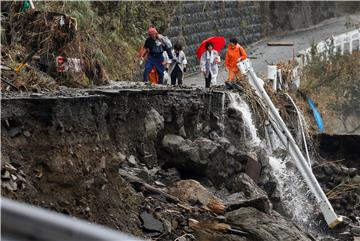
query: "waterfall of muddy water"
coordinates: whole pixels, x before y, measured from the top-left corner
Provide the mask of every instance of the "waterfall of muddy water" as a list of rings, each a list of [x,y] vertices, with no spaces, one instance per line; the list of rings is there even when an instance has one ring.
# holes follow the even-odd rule
[[[245,129],[246,127],[246,132],[244,133],[247,133],[246,137],[249,138],[250,146],[258,146],[261,142],[261,141],[258,135],[256,126],[255,125],[252,118],[252,114],[248,105],[240,96],[238,93],[227,92],[230,100],[230,106],[235,109],[242,113],[242,117],[244,124]]]

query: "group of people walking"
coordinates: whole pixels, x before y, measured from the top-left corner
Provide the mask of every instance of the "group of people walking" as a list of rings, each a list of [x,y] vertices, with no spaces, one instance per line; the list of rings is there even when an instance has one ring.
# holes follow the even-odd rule
[[[149,77],[152,72],[157,72],[157,79],[155,83],[160,84],[164,84],[164,75],[169,76],[171,80],[171,85],[182,85],[187,63],[186,55],[183,50],[183,47],[179,42],[172,46],[171,41],[165,36],[158,33],[156,29],[152,27],[148,31],[149,37],[146,39],[142,56],[146,59],[145,68],[143,75],[144,82],[149,82]],[[214,49],[214,43],[210,41],[205,43],[205,51],[201,54],[200,63],[200,69],[204,76],[205,80],[205,88],[209,88],[211,86],[217,85],[217,78],[221,59],[218,51]],[[242,80],[242,76],[237,65],[239,61],[247,59],[247,55],[243,47],[241,47],[236,38],[231,38],[226,53],[224,65],[228,73],[228,77],[225,83],[226,88],[230,82]],[[153,84],[155,82],[150,80]]]

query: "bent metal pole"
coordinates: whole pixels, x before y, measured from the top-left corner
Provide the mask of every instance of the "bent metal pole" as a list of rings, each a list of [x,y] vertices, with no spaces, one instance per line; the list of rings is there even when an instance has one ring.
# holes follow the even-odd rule
[[[326,196],[308,164],[306,159],[299,148],[287,127],[264,88],[263,85],[263,81],[257,77],[248,59],[240,62],[238,66],[242,74],[247,74],[249,82],[253,87],[267,111],[269,118],[269,120],[280,139],[288,151],[295,163],[297,168],[300,172],[312,192],[315,196],[327,224],[331,228],[342,222],[342,217],[337,216],[329,201]]]

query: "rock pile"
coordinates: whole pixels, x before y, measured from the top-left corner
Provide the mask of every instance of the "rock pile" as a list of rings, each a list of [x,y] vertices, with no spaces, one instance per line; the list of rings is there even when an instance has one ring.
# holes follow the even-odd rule
[[[324,163],[313,167],[314,173],[321,184],[324,191],[336,210],[340,214],[348,217],[357,223],[360,216],[360,175],[359,171],[355,168],[348,168],[341,164],[328,162],[330,163]]]
[[[22,171],[20,165],[17,169],[11,164],[5,161],[1,161],[1,186],[4,193],[8,193],[15,192],[22,189],[26,188],[26,182],[27,184],[25,173]]]

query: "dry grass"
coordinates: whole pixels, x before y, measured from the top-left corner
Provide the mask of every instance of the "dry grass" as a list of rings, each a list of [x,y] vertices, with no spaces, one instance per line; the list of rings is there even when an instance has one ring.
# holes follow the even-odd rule
[[[327,191],[326,195],[330,201],[332,199],[342,198],[342,197],[344,194],[358,190],[360,190],[360,184],[356,183],[352,183],[351,181],[346,181],[348,182],[342,183],[336,186],[328,192]]]
[[[346,54],[342,56],[336,55],[331,57],[327,60],[321,60],[320,57],[316,57],[309,65],[305,67],[301,82],[301,91],[302,91],[310,95],[314,100],[322,103],[339,102],[345,102],[348,104],[355,102],[352,104],[360,104],[359,100],[360,94],[360,87],[359,83],[360,79],[360,52],[355,52],[352,54]]]

